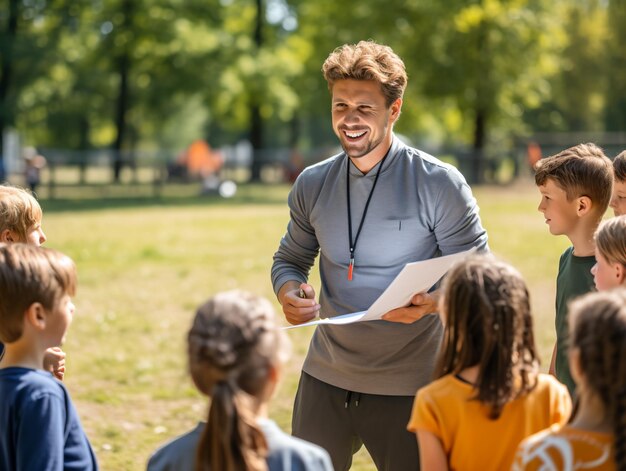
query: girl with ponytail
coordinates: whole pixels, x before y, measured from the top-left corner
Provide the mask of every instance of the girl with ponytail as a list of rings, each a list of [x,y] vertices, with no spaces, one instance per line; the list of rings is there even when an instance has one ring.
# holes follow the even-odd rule
[[[577,392],[577,404],[568,425],[561,427],[553,427],[531,437],[521,443],[513,470],[543,470],[564,471],[590,469],[601,471],[626,471],[626,289],[618,288],[612,291],[590,293],[572,302],[569,312],[570,332],[569,361]]]
[[[288,358],[289,343],[283,332],[276,327],[273,308],[268,300],[243,291],[231,291],[218,294],[199,307],[188,335],[188,357],[191,376],[199,391],[211,398],[207,422],[199,424],[195,429],[161,448],[151,458],[148,464],[148,471],[178,470],[183,471],[246,471],[333,470],[327,452],[314,445],[284,434],[273,421],[266,418],[267,405],[278,382],[280,367]]]

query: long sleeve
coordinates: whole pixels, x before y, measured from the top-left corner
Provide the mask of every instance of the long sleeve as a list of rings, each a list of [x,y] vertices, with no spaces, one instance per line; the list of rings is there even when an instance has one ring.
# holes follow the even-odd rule
[[[285,234],[281,240],[278,250],[274,255],[271,275],[273,287],[276,294],[285,282],[292,280],[303,282],[307,281],[310,271],[319,252],[319,243],[309,218],[309,213],[311,200],[310,195],[305,194],[305,182],[301,174],[291,191],[288,198],[288,203],[290,211],[290,220]]]

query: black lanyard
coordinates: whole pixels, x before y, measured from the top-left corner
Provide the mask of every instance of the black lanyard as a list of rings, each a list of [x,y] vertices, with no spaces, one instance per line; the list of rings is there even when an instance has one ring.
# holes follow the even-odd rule
[[[349,257],[348,280],[352,280],[354,265],[354,254],[357,242],[362,229],[366,214],[375,188],[385,160],[389,153],[389,149],[381,161],[375,177],[374,181],[364,208],[363,212],[354,242],[352,242],[352,228],[351,215],[350,192],[350,159],[346,154],[347,162],[347,173],[346,177],[347,185],[347,201],[348,217],[349,239],[349,250],[350,252]]]

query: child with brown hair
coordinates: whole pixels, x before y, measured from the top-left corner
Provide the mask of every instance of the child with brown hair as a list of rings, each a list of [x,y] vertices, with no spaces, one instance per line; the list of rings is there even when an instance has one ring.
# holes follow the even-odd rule
[[[626,214],[604,221],[599,227],[595,235],[595,239],[596,249],[595,253],[596,263],[591,270],[597,291],[602,291],[614,288],[623,285],[626,281]]]
[[[76,268],[71,259],[57,251],[21,244],[0,244],[0,340],[4,342],[6,351],[0,363],[0,470],[73,470],[90,471],[98,468],[93,452],[65,386],[53,378],[50,372],[41,370],[46,349],[63,343],[74,314],[74,306],[71,299],[76,289]]]
[[[595,285],[590,271],[596,262],[594,255],[595,247],[593,236],[600,223],[610,201],[613,181],[613,164],[595,144],[587,143],[566,149],[554,156],[541,160],[536,168],[535,181],[541,194],[541,200],[538,209],[544,216],[551,234],[567,236],[572,244],[561,256],[557,278],[556,295],[556,314],[555,318],[556,340],[549,371],[568,387],[569,392],[573,395],[575,386],[570,374],[567,359],[567,304],[569,300],[593,290]]]
[[[565,471],[585,469],[604,471],[626,471],[626,289],[620,288],[611,291],[587,294],[571,303],[570,310],[570,350],[569,354],[570,368],[577,385],[577,405],[568,424],[564,426],[554,426],[527,439],[521,443],[512,469],[522,471],[540,470]]]
[[[199,307],[188,335],[188,359],[191,376],[197,388],[211,399],[207,423],[200,423],[195,429],[164,446],[151,457],[148,464],[148,471],[176,470],[181,471],[219,470],[224,471],[296,471],[333,471],[328,453],[322,448],[286,434],[280,430],[274,422],[266,418],[268,402],[278,382],[281,364],[287,360],[289,346],[285,333],[276,327],[274,310],[268,300],[243,291],[230,291],[217,294]]]
[[[476,256],[454,266],[444,279],[439,311],[444,327],[444,339],[435,373],[436,380],[418,391],[408,429],[416,433],[420,452],[421,470],[463,469],[487,471],[509,469],[519,442],[524,438],[555,423],[565,423],[572,405],[566,388],[549,375],[540,374],[534,339],[528,289],[520,274],[510,266],[489,256]]]
[[[0,243],[13,243],[18,242],[30,244],[36,246],[40,246],[47,240],[42,228],[42,208],[32,194],[22,188],[5,185],[0,185]],[[44,369],[53,373],[59,380],[63,380],[65,371],[65,353],[56,345],[50,348],[44,357]],[[2,358],[4,347],[0,341],[0,358]]]
[[[626,151],[623,151],[615,157],[613,161],[614,176],[613,191],[612,197],[610,202],[610,206],[614,211],[615,216],[626,215]]]

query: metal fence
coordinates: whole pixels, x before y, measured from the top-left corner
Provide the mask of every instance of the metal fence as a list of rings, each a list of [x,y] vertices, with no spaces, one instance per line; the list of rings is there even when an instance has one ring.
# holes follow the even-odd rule
[[[102,197],[124,195],[160,196],[166,188],[178,185],[178,191],[185,185],[190,186],[192,191],[203,191],[203,176],[191,174],[177,166],[177,152],[161,150],[122,152],[117,153],[109,149],[79,151],[62,149],[40,148],[38,152],[46,158],[46,165],[41,171],[39,191],[44,197],[51,198],[63,197],[68,194],[79,194],[81,188],[89,188]],[[514,144],[508,148],[498,149],[491,148],[478,161],[476,153],[467,147],[453,146],[415,146],[456,166],[465,176],[469,183],[505,183],[521,176],[530,176],[532,172],[529,153],[529,142],[536,144],[541,156],[545,157],[582,142],[593,142],[603,148],[608,156],[612,158],[626,148],[626,133],[537,133],[531,136],[514,140]],[[268,184],[286,182],[292,182],[304,167],[320,161],[340,151],[339,146],[331,146],[303,152],[288,148],[263,149],[254,154],[261,167],[261,181]],[[217,178],[241,183],[249,181],[253,151],[247,142],[243,141],[237,144],[218,149],[224,162]],[[24,168],[17,165],[13,170],[11,181],[22,185]]]

